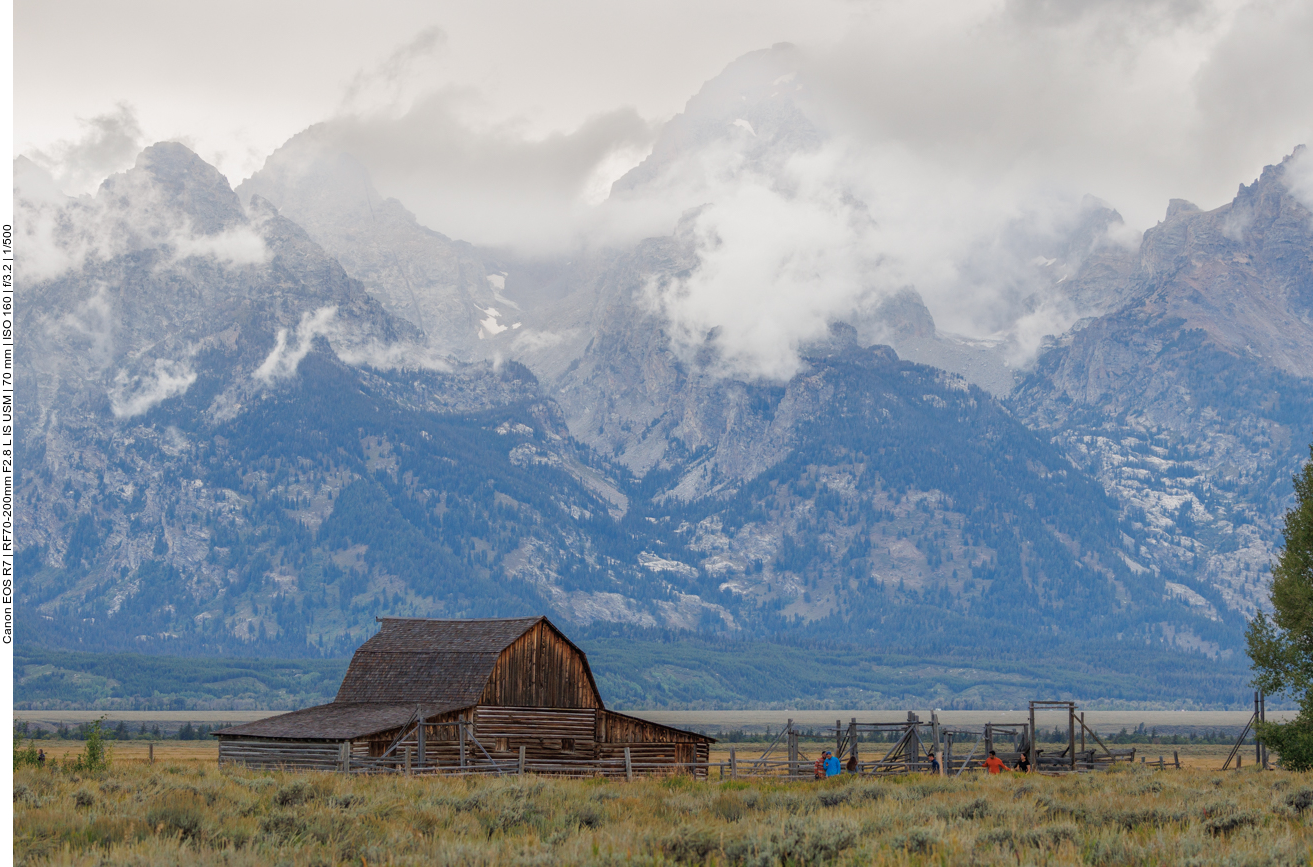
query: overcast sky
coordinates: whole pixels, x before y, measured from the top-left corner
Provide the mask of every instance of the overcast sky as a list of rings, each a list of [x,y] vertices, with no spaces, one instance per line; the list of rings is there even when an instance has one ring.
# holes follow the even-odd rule
[[[643,158],[658,131],[704,83],[745,53],[785,41],[795,43],[815,118],[835,137],[827,153],[770,180],[740,177],[682,194],[723,202],[721,222],[739,214],[742,237],[824,237],[854,223],[846,209],[854,193],[881,222],[879,239],[863,228],[845,243],[861,253],[834,272],[867,281],[861,262],[908,250],[902,270],[887,277],[916,284],[936,314],[962,330],[988,330],[978,309],[960,303],[965,262],[1019,218],[1042,223],[1087,192],[1110,202],[1137,232],[1159,220],[1172,196],[1213,208],[1313,134],[1313,3],[1303,0],[666,0],[655,2],[600,0],[344,3],[235,0],[223,4],[149,0],[19,0],[15,5],[15,148],[51,168],[67,192],[91,190],[107,173],[127,167],[142,145],[161,139],[182,140],[238,184],[284,141],[315,123],[327,122],[368,164],[384,194],[396,195],[430,227],[474,242],[553,249],[599,221],[592,210],[615,178]],[[982,305],[996,302],[1003,289],[974,287]],[[734,232],[726,223],[702,226],[707,238]],[[767,227],[754,225],[777,204],[780,218]],[[643,231],[673,228],[663,213]],[[810,291],[785,281],[782,298]],[[800,193],[777,203],[781,183]],[[699,316],[694,331],[719,320]]]
[[[667,119],[709,78],[740,54],[787,39],[824,43],[838,39],[857,7],[844,2],[757,0],[664,0],[652,2],[498,0],[353,3],[337,1],[235,0],[221,4],[149,0],[18,0],[15,5],[15,116],[17,149],[22,152],[83,136],[81,122],[113,111],[119,102],[130,103],[147,138],[188,138],[207,159],[217,160],[235,183],[259,165],[272,149],[305,127],[342,111],[381,106],[438,89],[463,91],[468,121],[477,125],[512,121],[529,138],[574,129],[592,115],[628,106],[650,119]],[[431,52],[411,65],[390,70],[405,80],[384,87],[389,58],[436,28]],[[368,85],[348,100],[361,77]]]

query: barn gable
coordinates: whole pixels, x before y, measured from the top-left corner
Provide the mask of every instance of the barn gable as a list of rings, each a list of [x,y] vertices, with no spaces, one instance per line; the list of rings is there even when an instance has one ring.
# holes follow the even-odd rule
[[[603,704],[584,653],[544,617],[500,652],[477,704],[511,707],[576,708],[601,708]]]

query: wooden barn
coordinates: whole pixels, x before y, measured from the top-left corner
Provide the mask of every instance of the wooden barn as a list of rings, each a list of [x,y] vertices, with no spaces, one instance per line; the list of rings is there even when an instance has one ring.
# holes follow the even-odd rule
[[[681,765],[706,764],[711,738],[606,710],[583,652],[545,617],[504,619],[444,620],[383,617],[380,631],[356,650],[334,702],[216,731],[220,743],[220,764],[336,770],[601,773],[616,775],[676,770]]]

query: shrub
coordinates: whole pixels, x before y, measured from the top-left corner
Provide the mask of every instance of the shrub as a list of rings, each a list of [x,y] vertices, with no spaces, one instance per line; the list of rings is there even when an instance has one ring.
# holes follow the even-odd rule
[[[1299,814],[1303,812],[1313,805],[1313,789],[1301,789],[1285,797],[1285,803]]]
[[[13,767],[17,769],[24,766],[35,767],[39,765],[38,756],[38,748],[32,740],[28,740],[26,746],[22,746],[22,734],[15,730],[13,746]]]
[[[989,815],[991,809],[988,800],[982,797],[965,804],[943,810],[943,818],[950,819],[977,820]]]
[[[1212,817],[1204,823],[1204,830],[1211,836],[1224,836],[1242,828],[1259,824],[1259,817],[1254,812],[1238,812]]]
[[[1292,771],[1301,772],[1313,769],[1313,726],[1301,715],[1289,723],[1275,723],[1261,722],[1257,724],[1258,737],[1260,741],[1278,754],[1280,767]]]
[[[568,824],[584,828],[595,828],[605,823],[605,814],[592,804],[585,804],[575,809],[568,818]]]
[[[274,798],[274,802],[281,806],[297,806],[308,802],[314,799],[315,793],[311,785],[304,781],[297,781],[279,789]]]
[[[894,848],[898,848],[914,854],[924,854],[930,852],[938,841],[927,829],[914,829],[899,837],[894,840]]]
[[[823,806],[830,807],[837,806],[848,802],[852,797],[852,792],[848,789],[832,789],[822,791],[818,796],[818,800]]]
[[[158,831],[180,835],[183,840],[200,839],[205,820],[202,812],[193,805],[171,803],[156,805],[147,811],[146,822]]]
[[[745,816],[748,808],[743,799],[736,794],[730,793],[722,793],[713,802],[711,808],[712,814],[721,819],[728,822],[737,822]]]
[[[786,822],[773,848],[783,863],[790,863],[804,867],[808,865],[825,863],[834,859],[843,851],[853,846],[857,838],[857,828],[850,822],[839,820],[802,820],[794,818]]]
[[[694,825],[685,825],[677,828],[659,841],[659,847],[664,853],[674,860],[681,863],[704,863],[709,855],[720,848],[718,835],[708,828]]]
[[[111,766],[112,758],[112,753],[102,731],[103,718],[95,721],[89,726],[83,752],[68,766],[74,771],[89,772],[103,771]]]
[[[95,805],[95,797],[91,792],[85,789],[80,789],[74,795],[74,802],[77,807],[82,808],[87,808]]]

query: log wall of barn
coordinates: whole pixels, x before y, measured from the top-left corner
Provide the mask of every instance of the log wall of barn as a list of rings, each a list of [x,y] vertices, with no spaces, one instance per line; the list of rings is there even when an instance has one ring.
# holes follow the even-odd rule
[[[486,687],[479,701],[479,705],[497,705],[507,707],[569,708],[602,708],[602,703],[589,675],[584,655],[547,624],[540,621],[501,653]]]
[[[644,743],[691,743],[704,742],[706,738],[697,734],[683,731],[608,710],[601,710],[597,715],[596,740],[601,743],[639,744]]]
[[[342,766],[342,743],[330,741],[271,740],[251,738],[221,738],[219,744],[219,765],[238,764],[256,768],[280,768],[292,770],[339,770]],[[362,741],[352,742],[350,749],[353,757],[363,757],[368,755],[368,744]]]

